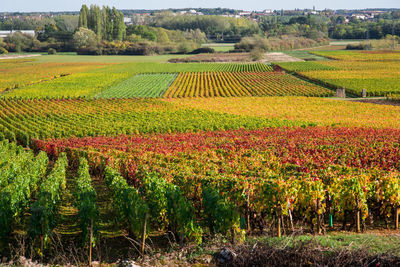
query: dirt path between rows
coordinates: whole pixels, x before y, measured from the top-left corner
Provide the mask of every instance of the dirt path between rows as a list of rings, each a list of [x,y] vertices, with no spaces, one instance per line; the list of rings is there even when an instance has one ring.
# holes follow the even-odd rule
[[[385,99],[366,99],[361,100],[357,99],[358,100],[350,100],[348,101],[364,103],[369,103],[381,105],[387,105],[396,106],[400,106],[400,102],[398,101],[391,100]]]
[[[10,59],[25,58],[34,57],[41,56],[41,54],[33,54],[31,55],[12,55],[4,56],[0,56],[0,60],[3,59]]]
[[[300,62],[304,61],[304,60],[294,57],[293,57],[281,52],[275,52],[271,53],[266,53],[262,61],[265,62]]]

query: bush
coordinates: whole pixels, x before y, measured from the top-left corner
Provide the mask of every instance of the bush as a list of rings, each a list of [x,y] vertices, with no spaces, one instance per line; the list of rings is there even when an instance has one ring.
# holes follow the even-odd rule
[[[81,48],[77,50],[77,54],[80,55],[102,55],[102,49],[98,48]]]
[[[265,50],[264,50],[260,48],[254,48],[254,49],[250,51],[250,55],[253,61],[257,61],[262,59],[265,53]]]
[[[57,53],[56,49],[52,48],[49,48],[48,51],[48,55],[55,55]]]
[[[346,46],[346,50],[369,50],[371,49],[370,45],[364,44],[349,44]]]
[[[24,34],[18,31],[8,36],[4,39],[4,43],[5,43],[8,50],[11,51],[17,52],[28,51],[32,48],[35,47],[40,46],[40,42],[34,37],[26,34]]]
[[[1,47],[0,48],[0,54],[8,54],[8,52],[5,48]]]
[[[191,43],[187,42],[183,42],[178,45],[178,53],[181,54],[185,54],[189,53],[189,51],[193,50],[194,47],[192,47]]]
[[[91,30],[84,28],[79,28],[79,30],[73,35],[73,39],[75,46],[78,50],[80,49],[84,49],[95,50],[98,46],[98,42],[97,35]]]
[[[215,53],[215,50],[213,48],[209,47],[204,47],[196,49],[191,52],[190,53],[190,54],[194,54],[209,53]]]

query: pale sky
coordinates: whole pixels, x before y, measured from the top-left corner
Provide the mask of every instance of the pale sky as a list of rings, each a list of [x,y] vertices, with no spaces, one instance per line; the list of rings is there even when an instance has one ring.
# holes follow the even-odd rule
[[[352,9],[375,8],[400,8],[400,0],[309,0],[284,0],[276,1],[254,0],[166,0],[162,1],[156,0],[143,0],[145,1],[129,0],[95,1],[73,0],[1,0],[0,12],[17,12],[52,11],[78,11],[83,3],[88,5],[93,4],[114,6],[118,9],[157,9],[180,8],[185,8],[189,7],[196,8],[202,7],[207,8],[213,8],[218,7],[249,10],[280,9],[311,8],[314,6],[319,10],[327,8],[334,9]]]

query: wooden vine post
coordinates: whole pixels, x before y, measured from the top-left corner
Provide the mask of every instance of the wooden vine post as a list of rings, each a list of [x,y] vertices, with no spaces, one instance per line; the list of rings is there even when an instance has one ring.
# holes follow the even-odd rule
[[[279,213],[277,215],[277,237],[281,237],[281,222],[282,224],[281,220],[281,217]]]
[[[289,208],[288,213],[290,221],[291,229],[293,233],[294,231],[294,227],[292,213],[290,209]]]
[[[93,234],[93,219],[90,220],[89,239],[89,266],[92,266],[92,250]]]
[[[317,219],[317,228],[318,234],[321,234],[322,233],[322,229],[321,224],[322,226],[321,217],[319,213],[320,205],[321,207],[320,199],[317,199],[317,213],[316,211]]]
[[[360,219],[361,215],[360,217],[361,214],[359,205],[359,201],[357,198],[357,203],[356,218],[356,229],[357,233],[360,233],[361,232],[360,221],[361,217]]]
[[[398,207],[396,207],[395,210],[395,230],[398,230],[399,228],[399,216],[400,208]]]
[[[147,211],[144,215],[143,221],[142,232],[141,249],[142,256],[144,254],[145,248],[146,233],[147,219],[148,214]]]
[[[247,221],[247,231],[251,232],[249,231],[251,231],[250,216],[250,207],[249,192],[247,194],[246,209],[247,217],[246,215],[247,219],[246,217]]]

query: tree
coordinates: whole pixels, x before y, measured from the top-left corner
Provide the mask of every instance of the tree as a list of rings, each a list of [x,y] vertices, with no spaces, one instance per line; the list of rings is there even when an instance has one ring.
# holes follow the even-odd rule
[[[91,49],[96,49],[98,46],[98,41],[97,36],[92,30],[85,28],[81,27],[74,35],[73,38],[75,46],[78,49],[86,48]]]
[[[103,22],[103,28],[104,26],[103,35],[103,40],[112,41],[113,37],[113,27],[112,10],[107,6],[103,6],[102,12]]]
[[[102,14],[99,6],[95,5],[91,5],[90,10],[88,22],[88,28],[94,31],[98,37],[98,39],[102,39],[103,24],[102,21]]]
[[[82,5],[79,16],[78,27],[81,28],[81,27],[88,28],[88,24],[89,10],[87,6],[86,5]]]
[[[392,11],[392,15],[391,13],[393,19],[400,19],[400,11]]]
[[[157,42],[159,43],[163,43],[165,44],[170,42],[168,35],[165,30],[161,29],[162,30],[158,31],[157,38]]]
[[[114,6],[112,10],[113,30],[113,39],[118,41],[122,41],[126,36],[126,30],[124,20],[124,16],[122,12],[118,12]]]
[[[142,41],[142,40],[140,35],[132,34],[128,36],[127,39],[129,42],[138,42]]]
[[[200,29],[197,29],[193,30],[185,31],[184,35],[185,37],[186,38],[193,41],[193,42],[200,43],[205,43],[207,40],[205,33],[203,33]]]
[[[78,28],[79,20],[80,15],[79,17],[78,17],[74,15],[61,15],[54,18],[55,22],[56,20],[56,25],[60,30],[69,32],[73,32]]]
[[[157,40],[157,36],[156,34],[152,29],[152,27],[140,25],[135,26],[131,25],[129,25],[126,30],[128,36],[130,36],[132,34],[140,35],[142,37],[140,38],[146,39],[150,41],[155,41]]]
[[[18,31],[8,36],[3,40],[7,43],[10,44],[14,47],[14,51],[18,52],[25,51],[30,49],[36,45],[38,45],[38,41],[35,37],[21,33],[21,32]]]
[[[336,19],[336,23],[338,24],[342,24],[345,23],[345,18],[342,16],[338,16]]]

